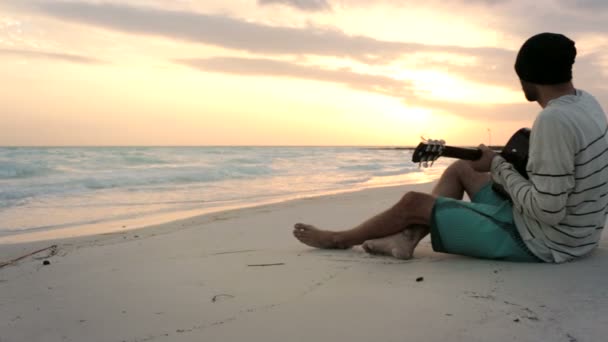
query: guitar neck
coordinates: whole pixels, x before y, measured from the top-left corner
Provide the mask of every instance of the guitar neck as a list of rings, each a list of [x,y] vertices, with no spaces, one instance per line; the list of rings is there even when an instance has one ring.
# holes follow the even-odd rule
[[[441,155],[442,157],[446,157],[462,159],[469,160],[476,160],[480,158],[483,152],[479,149],[454,147],[450,146],[444,146]]]
[[[480,159],[482,155],[482,151],[477,148],[467,148],[448,146],[443,145],[443,140],[426,140],[418,145],[412,153],[412,162],[417,163],[424,163],[426,168],[428,162],[432,162],[436,160],[440,157],[448,157],[469,160],[476,160]],[[530,135],[530,129],[522,128],[515,133],[509,140],[505,146],[501,148],[499,154],[508,162],[514,165],[515,169],[523,176],[527,179],[526,166],[528,159],[528,155]]]

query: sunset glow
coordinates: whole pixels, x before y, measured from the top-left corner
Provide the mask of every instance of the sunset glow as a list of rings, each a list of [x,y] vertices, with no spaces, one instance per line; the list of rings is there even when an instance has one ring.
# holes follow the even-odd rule
[[[528,36],[543,31],[562,32],[576,41],[579,54],[575,68],[575,85],[593,93],[603,105],[608,105],[608,58],[606,24],[608,5],[598,5],[591,20],[583,14],[589,9],[581,3],[576,10],[561,9],[557,1],[546,1],[546,13],[534,17],[526,1],[424,1],[355,1],[307,0],[169,1],[141,0],[117,1],[75,1],[13,0],[0,3],[0,75],[4,83],[0,96],[0,146],[47,145],[416,145],[421,135],[440,137],[452,144],[467,145],[487,143],[489,127],[495,143],[503,143],[519,127],[530,126],[539,106],[525,101],[512,67],[517,50]]]

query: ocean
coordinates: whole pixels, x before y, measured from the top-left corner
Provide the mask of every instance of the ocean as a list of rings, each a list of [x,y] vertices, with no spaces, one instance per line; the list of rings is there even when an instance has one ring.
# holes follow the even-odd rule
[[[48,147],[44,148],[22,147],[1,147],[0,152],[0,237],[31,232],[67,229],[74,233],[91,226],[106,231],[113,231],[232,208],[279,202],[293,199],[352,191],[368,188],[434,181],[453,160],[439,159],[432,168],[421,169],[411,162],[411,151],[402,149],[351,147]]]

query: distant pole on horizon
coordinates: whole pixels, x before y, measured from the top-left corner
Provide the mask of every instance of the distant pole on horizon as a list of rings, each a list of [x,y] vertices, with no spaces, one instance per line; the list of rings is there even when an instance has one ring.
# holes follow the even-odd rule
[[[487,128],[488,136],[488,146],[492,146],[491,133],[491,129],[489,128]]]

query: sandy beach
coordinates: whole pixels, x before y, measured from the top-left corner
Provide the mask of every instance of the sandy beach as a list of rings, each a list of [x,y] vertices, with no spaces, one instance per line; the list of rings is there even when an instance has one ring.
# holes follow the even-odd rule
[[[479,260],[433,252],[428,238],[422,241],[413,260],[405,261],[365,254],[361,248],[342,251],[315,250],[300,244],[291,234],[294,222],[306,222],[325,228],[349,228],[394,203],[406,190],[429,191],[431,184],[372,189],[210,214],[141,229],[78,238],[0,245],[0,264],[40,249],[56,246],[0,268],[0,342],[35,341],[320,341],[562,341],[566,342],[605,341],[608,331],[608,244],[605,237],[593,255],[581,260],[563,265],[525,264]]]

